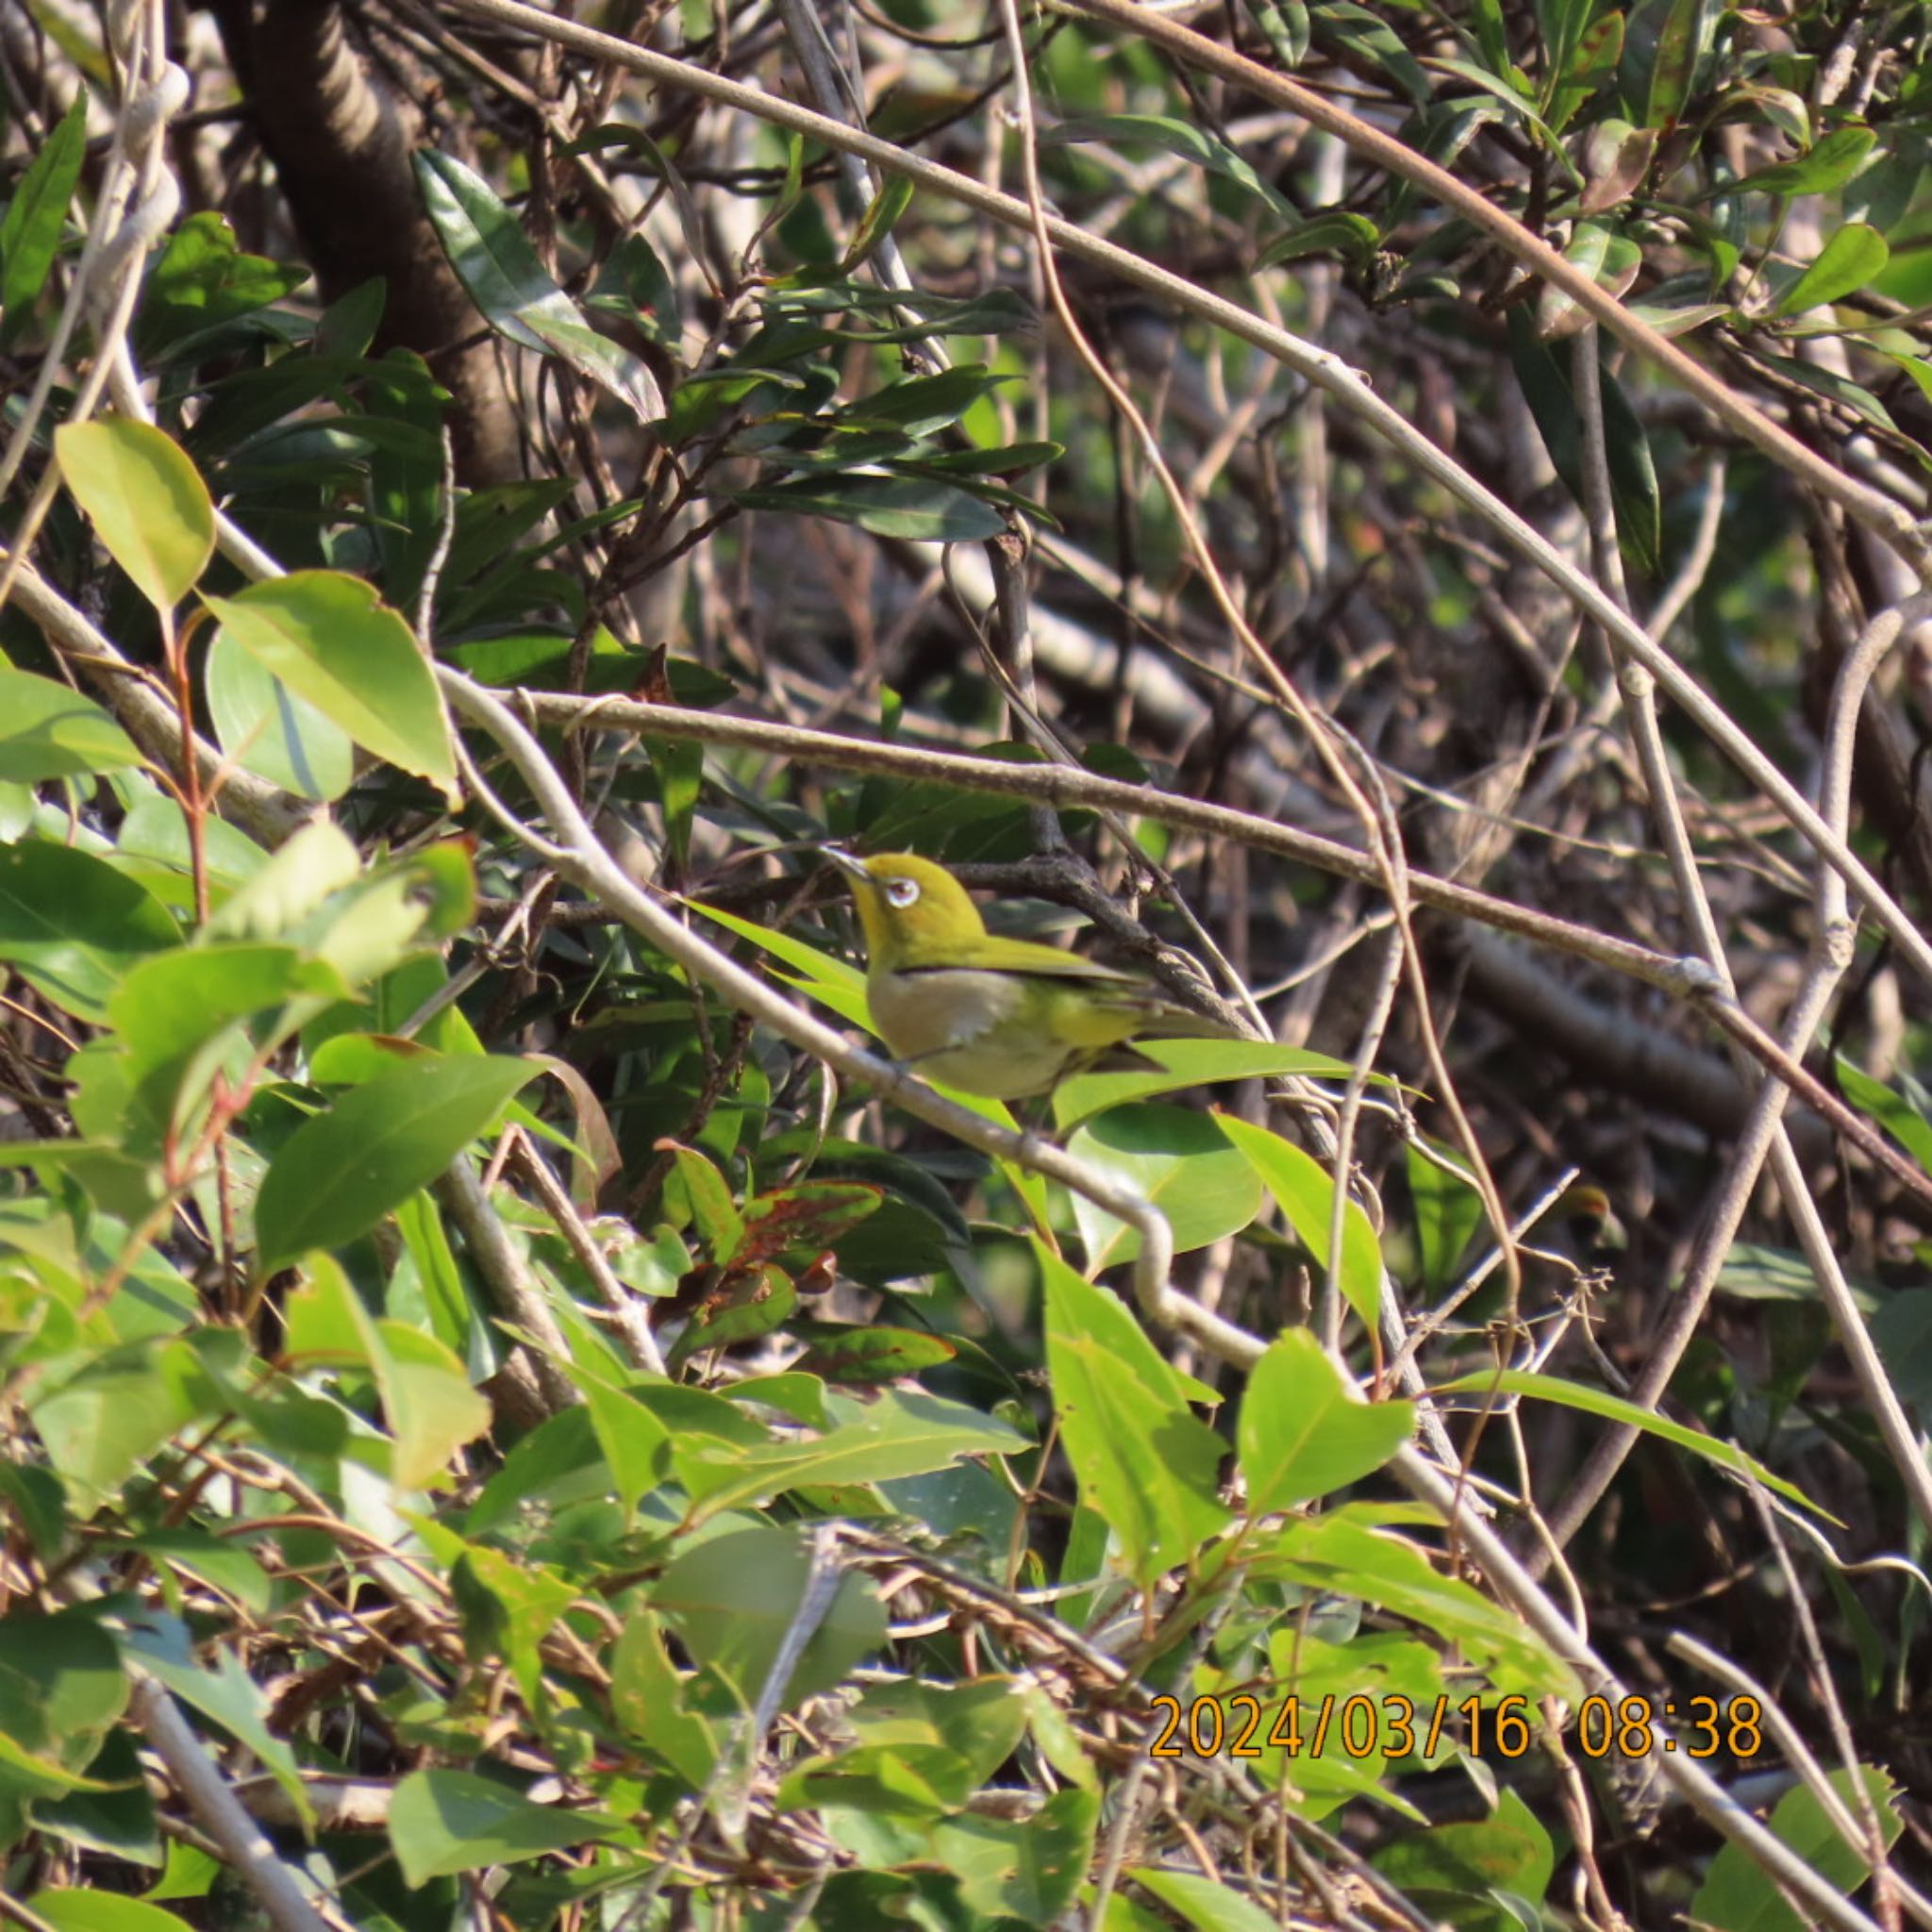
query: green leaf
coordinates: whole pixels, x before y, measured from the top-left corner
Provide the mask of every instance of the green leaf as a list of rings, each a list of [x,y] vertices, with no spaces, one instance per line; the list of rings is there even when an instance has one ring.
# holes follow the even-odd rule
[[[852,241],[839,267],[840,274],[851,274],[874,255],[890,235],[914,196],[915,183],[908,176],[888,175],[878,193],[872,199],[854,233]]]
[[[420,150],[413,158],[427,214],[453,269],[491,326],[508,341],[539,354],[556,354],[577,374],[625,404],[642,424],[662,418],[665,402],[654,377],[640,358],[597,333],[541,264],[518,221],[483,179],[455,158],[435,150]]]
[[[231,1649],[215,1651],[212,1669],[198,1664],[188,1628],[173,1616],[144,1611],[129,1618],[125,1645],[170,1692],[225,1730],[258,1757],[287,1795],[303,1825],[312,1825],[314,1811],[290,1743],[268,1727],[266,1695]]]
[[[1248,0],[1249,9],[1283,68],[1291,73],[1298,69],[1307,54],[1310,36],[1310,20],[1303,0]]]
[[[311,704],[284,686],[225,631],[220,631],[208,653],[205,674],[207,697],[217,741],[229,759],[293,795],[320,802],[339,798],[355,777],[352,739]]]
[[[53,1890],[33,1893],[25,1903],[38,1919],[60,1932],[191,1932],[185,1921],[158,1906],[137,1899],[98,1890]]]
[[[1324,47],[1340,49],[1342,56],[1373,71],[1384,72],[1418,109],[1426,109],[1432,103],[1434,91],[1428,75],[1389,25],[1371,10],[1349,0],[1325,0],[1310,13],[1314,40]]]
[[[1260,1207],[1260,1189],[1250,1164],[1227,1146],[1213,1121],[1191,1109],[1148,1101],[1121,1107],[1083,1124],[1066,1142],[1070,1154],[1137,1191],[1167,1218],[1177,1254],[1196,1250],[1248,1225]],[[1072,1205],[1086,1250],[1088,1274],[1131,1259],[1141,1250],[1139,1232],[1076,1192]]]
[[[1193,1557],[1230,1520],[1218,1495],[1219,1464],[1226,1447],[1220,1436],[1192,1414],[1181,1380],[1115,1295],[1088,1282],[1036,1240],[1045,1291],[1047,1357],[1062,1444],[1078,1480],[1082,1502],[1105,1520],[1118,1540],[1127,1572],[1143,1586]]]
[[[711,1724],[687,1707],[683,1680],[668,1657],[661,1620],[646,1608],[631,1614],[609,1656],[611,1710],[619,1724],[656,1757],[669,1765],[693,1790],[703,1789],[716,1763],[721,1745]]]
[[[89,93],[78,88],[67,111],[41,147],[19,182],[0,222],[0,348],[12,343],[24,328],[46,281],[63,236],[85,154]]]
[[[1490,1818],[1432,1826],[1398,1840],[1378,1851],[1371,1860],[1375,1869],[1407,1894],[1441,1895],[1474,1903],[1500,1890],[1537,1904],[1542,1900],[1555,1862],[1550,1836],[1518,1794],[1505,1788]],[[1733,1928],[1739,1922],[1720,1915],[1707,1923]],[[1488,1922],[1500,1927],[1515,1923],[1500,1912]]]
[[[285,944],[217,944],[164,951],[129,968],[108,1007],[121,1039],[123,1064],[145,1124],[158,1138],[179,1125],[225,1063],[221,1046],[242,1044],[236,1024],[271,1009],[284,1010],[282,1033],[292,1031],[304,1008],[311,1012],[351,994],[347,984],[326,964]],[[131,1134],[137,1116],[131,1111],[126,1124]]]
[[[363,1234],[408,1196],[436,1177],[473,1138],[483,1131],[537,1070],[524,1060],[491,1056],[425,1058],[348,1091],[326,1112],[303,1123],[275,1155],[257,1201],[258,1269],[269,1274],[312,1250],[333,1250]]]
[[[1237,1440],[1251,1516],[1273,1514],[1346,1486],[1387,1463],[1414,1431],[1414,1406],[1404,1400],[1367,1404],[1356,1399],[1311,1334],[1293,1328],[1275,1341],[1252,1371],[1241,1400]]]
[[[57,1176],[69,1176],[103,1212],[128,1223],[138,1222],[164,1196],[164,1184],[158,1162],[130,1156],[118,1144],[76,1139],[37,1142],[0,1142],[0,1166],[33,1167],[46,1186]]]
[[[1728,1843],[1721,1847],[1689,1909],[1693,1922],[1724,1927],[1726,1932],[1802,1932],[1818,1921],[1788,1904],[1770,1876],[1743,1849]],[[1770,1829],[1813,1871],[1840,1892],[1851,1893],[1870,1875],[1869,1860],[1840,1836],[1811,1790],[1799,1784],[1780,1797],[1769,1821]],[[1860,1763],[1856,1774],[1876,1814],[1883,1840],[1888,1848],[1897,1840],[1903,1827],[1897,1806],[1899,1789],[1884,1767]],[[1857,1817],[1852,1771],[1840,1768],[1825,1774],[1844,1807]]]
[[[691,1519],[704,1519],[754,1499],[773,1496],[800,1487],[864,1484],[921,1474],[948,1466],[961,1457],[1014,1454],[1030,1446],[1027,1440],[1008,1424],[962,1405],[917,1391],[885,1391],[864,1405],[827,1394],[828,1410],[841,1418],[837,1426],[814,1438],[775,1440],[752,1447],[701,1441],[688,1447],[681,1440],[674,1440],[674,1463],[692,1499]]]
[[[1061,1082],[1052,1093],[1056,1125],[1063,1130],[1111,1108],[1179,1089],[1257,1077],[1301,1077],[1347,1080],[1353,1071],[1345,1062],[1319,1053],[1253,1040],[1201,1038],[1136,1041],[1134,1058],[1152,1063],[1149,1067],[1078,1074]]]
[[[139,883],[102,859],[76,848],[31,839],[0,848],[0,958],[15,965],[50,1001],[90,1022],[99,1022],[121,977],[140,959],[180,944],[182,933],[161,902]],[[0,702],[4,702],[8,680],[0,676]]]
[[[1593,126],[1585,141],[1584,162],[1587,185],[1578,208],[1583,215],[1598,214],[1624,202],[1641,182],[1654,159],[1657,142],[1657,129],[1637,126],[1614,117]]]
[[[531,1803],[509,1785],[458,1770],[432,1769],[409,1774],[396,1786],[388,1821],[389,1837],[408,1885],[418,1888],[430,1879],[510,1863],[625,1835],[628,1829],[621,1820],[598,1813]]]
[[[1869,389],[1820,365],[1799,358],[1764,355],[1759,359],[1779,375],[1828,398],[1835,405],[1888,431],[1897,432],[1897,425],[1885,407]]]
[[[191,1388],[194,1362],[185,1344],[175,1342],[159,1347],[138,1343],[97,1357],[70,1378],[34,1395],[27,1405],[55,1470],[88,1495],[111,1495],[143,1459],[199,1411]]]
[[[1381,230],[1365,216],[1349,211],[1328,210],[1295,225],[1263,249],[1254,264],[1257,270],[1316,255],[1333,255],[1356,266],[1367,262],[1381,245]]]
[[[1610,488],[1620,541],[1644,571],[1655,573],[1661,554],[1661,498],[1647,436],[1621,386],[1607,369],[1601,371],[1601,394]],[[1519,308],[1509,310],[1508,325],[1511,361],[1554,467],[1579,506],[1583,501],[1580,424],[1566,358],[1560,359],[1539,336],[1531,318]]]
[[[1858,171],[1876,143],[1877,133],[1862,124],[1853,124],[1824,136],[1805,155],[1790,161],[1773,164],[1734,181],[1722,184],[1704,198],[1732,197],[1750,191],[1787,198],[1830,192],[1844,185]]]
[[[1407,1148],[1406,1166],[1422,1260],[1422,1283],[1426,1290],[1440,1289],[1449,1281],[1483,1218],[1483,1202],[1473,1183],[1447,1170],[1441,1159],[1429,1159],[1412,1144]],[[1433,1141],[1429,1144],[1443,1158],[1460,1162],[1457,1151]]]
[[[838,422],[858,428],[891,428],[908,438],[925,438],[953,424],[977,401],[1013,378],[988,374],[984,364],[966,363],[933,375],[913,377],[890,383],[839,411]],[[930,467],[959,474],[974,474],[995,465],[1008,452],[971,449],[930,463]]]
[[[1840,1090],[1857,1109],[1892,1136],[1928,1174],[1932,1174],[1932,1124],[1911,1101],[1873,1078],[1840,1054],[1835,1057],[1835,1070]]]
[[[895,1381],[956,1358],[958,1351],[953,1342],[921,1329],[794,1321],[788,1325],[788,1334],[808,1343],[807,1355],[800,1358],[800,1369],[835,1383],[859,1385]]]
[[[1270,1130],[1224,1115],[1216,1117],[1220,1130],[1251,1164],[1319,1267],[1328,1269],[1334,1185],[1331,1175],[1312,1157]],[[1343,1252],[1337,1273],[1341,1292],[1366,1328],[1374,1331],[1378,1316],[1382,1274],[1379,1243],[1363,1209],[1351,1199],[1344,1208]]]
[[[489,1402],[473,1388],[459,1359],[435,1337],[399,1321],[384,1321],[376,1325],[384,1349],[376,1363],[377,1382],[393,1442],[391,1477],[399,1490],[428,1487],[444,1473],[455,1452],[488,1430],[492,1417]]]
[[[1439,1386],[1435,1394],[1515,1394],[1551,1401],[1634,1427],[1687,1449],[1733,1475],[1748,1474],[1780,1495],[1832,1523],[1838,1520],[1795,1487],[1735,1446],[1698,1432],[1611,1394],[1551,1375],[1526,1371],[1477,1372]]]
[[[97,1620],[76,1609],[42,1615],[18,1606],[0,1624],[0,1735],[25,1753],[42,1757],[49,1770],[78,1773],[86,1766],[125,1707],[128,1687],[115,1641]],[[13,1792],[6,1766],[0,1766],[0,1823],[4,1823]]]
[[[1641,252],[1635,242],[1601,222],[1580,221],[1565,252],[1566,259],[1612,295],[1620,296],[1630,287],[1642,264]],[[1567,291],[1546,284],[1538,304],[1538,332],[1543,341],[1560,340],[1578,333],[1591,319]]]
[[[115,417],[62,425],[54,432],[56,453],[65,484],[94,525],[105,548],[156,608],[170,610],[201,578],[214,545],[213,504],[204,482],[186,453],[159,428],[131,419]]]
[[[131,1730],[123,1725],[109,1732],[83,1771],[91,1789],[74,1790],[60,1796],[32,1800],[32,1822],[37,1830],[82,1850],[134,1864],[158,1868],[164,1857],[154,1799],[144,1783],[141,1759]],[[115,1895],[89,1893],[89,1897]]]
[[[865,995],[865,974],[854,965],[798,938],[693,900],[692,908],[735,934],[753,941],[763,950],[795,969],[804,978],[789,978],[787,982],[803,990],[847,1023],[874,1034]]]
[[[1027,1819],[1004,1819],[961,1811],[935,1826],[930,1837],[933,1855],[958,1878],[960,1902],[983,1922],[1014,1921],[1040,1927],[1058,1922],[1074,1903],[1089,1865],[1101,1805],[1098,1793],[1070,1788],[1057,1792]]]
[[[1919,1410],[1922,1424],[1932,1421],[1932,1289],[1914,1289],[1892,1293],[1883,1301],[1870,1322],[1871,1338],[1902,1399]]]
[[[670,1470],[670,1432],[654,1412],[624,1390],[594,1376],[583,1363],[568,1364],[568,1372],[584,1393],[600,1447],[610,1469],[627,1529],[633,1520],[638,1501],[655,1489]]]
[[[138,766],[143,758],[119,725],[99,706],[63,683],[0,664],[0,780],[25,785]]]
[[[1709,47],[1719,10],[1716,0],[1672,0],[1658,34],[1643,119],[1647,126],[1663,129],[1678,121],[1690,94],[1700,62]]]
[[[1129,1874],[1136,1883],[1182,1917],[1199,1932],[1279,1932],[1274,1917],[1252,1900],[1214,1880],[1164,1867],[1140,1867]]]
[[[1582,177],[1555,132],[1526,94],[1526,85],[1492,74],[1473,62],[1457,58],[1428,58],[1424,66],[1466,80],[1504,105],[1505,111],[1515,114],[1539,134],[1553,159],[1576,185],[1581,186]]]
[[[1574,1673],[1520,1620],[1459,1578],[1441,1573],[1421,1548],[1366,1521],[1358,1506],[1341,1506],[1318,1517],[1293,1516],[1284,1524],[1272,1548],[1249,1556],[1252,1576],[1354,1597],[1416,1623],[1447,1646],[1461,1646],[1468,1661],[1486,1671],[1500,1689],[1562,1695],[1574,1704],[1583,1693]]]
[[[1040,131],[1041,147],[1093,142],[1151,144],[1232,181],[1264,202],[1274,215],[1291,222],[1299,220],[1299,209],[1255,172],[1251,164],[1215,135],[1191,122],[1148,114],[1115,114],[1068,121]]]
[[[191,340],[275,302],[309,278],[307,269],[240,252],[226,220],[217,213],[206,212],[188,217],[177,226],[148,275],[135,328],[137,349],[143,363],[162,363]]]
[[[1510,57],[1507,30],[1498,0],[1473,0],[1472,16],[1478,48],[1483,63],[1494,75],[1512,81],[1520,80],[1521,73]]]
[[[1853,222],[1837,228],[1819,254],[1777,303],[1774,313],[1782,316],[1829,305],[1871,284],[1884,270],[1890,259],[1890,249],[1883,236],[1868,224]]]
[[[232,598],[205,597],[227,636],[291,691],[307,700],[365,749],[449,791],[455,781],[455,759],[451,738],[432,675],[404,618],[382,603],[372,586],[340,573],[313,569],[248,586]]]
[[[874,535],[906,541],[945,542],[983,541],[1005,531],[1005,519],[991,505],[963,490],[939,480],[863,472],[805,477],[736,492],[734,500],[746,508],[785,514],[814,515],[856,525]]]
[[[715,1165],[702,1152],[667,1141],[659,1148],[672,1154],[677,1178],[681,1182],[700,1235],[710,1249],[713,1260],[723,1264],[738,1253],[744,1240],[744,1223],[733,1200],[729,1187]]]
[[[758,1699],[801,1607],[811,1565],[803,1536],[796,1529],[760,1525],[714,1536],[675,1557],[651,1590],[651,1603],[672,1626],[696,1661],[718,1672],[748,1708]],[[833,1689],[863,1657],[886,1641],[885,1615],[869,1578],[850,1570],[841,1579],[830,1607],[791,1672],[782,1700],[786,1707]]]

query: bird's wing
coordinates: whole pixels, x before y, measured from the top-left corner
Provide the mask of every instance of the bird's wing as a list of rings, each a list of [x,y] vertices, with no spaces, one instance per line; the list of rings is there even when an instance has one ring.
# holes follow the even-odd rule
[[[1072,979],[1131,988],[1146,984],[1139,975],[1102,965],[1079,955],[1038,942],[991,935],[974,941],[963,952],[956,951],[949,963],[988,971],[1010,973],[1041,977]]]

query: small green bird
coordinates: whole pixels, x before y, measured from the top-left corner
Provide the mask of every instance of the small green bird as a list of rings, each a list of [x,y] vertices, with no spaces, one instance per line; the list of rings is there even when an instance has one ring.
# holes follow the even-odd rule
[[[951,1088],[1005,1101],[1043,1093],[1070,1072],[1139,1037],[1227,1037],[1227,1028],[1163,999],[1146,981],[1048,945],[989,934],[977,908],[958,880],[940,864],[910,854],[884,854],[861,859],[833,847],[825,853],[850,878],[868,952],[867,991],[873,1020],[893,1055]]]

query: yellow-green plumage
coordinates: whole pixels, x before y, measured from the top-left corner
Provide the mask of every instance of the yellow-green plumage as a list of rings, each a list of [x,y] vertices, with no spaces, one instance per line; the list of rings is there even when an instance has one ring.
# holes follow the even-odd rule
[[[992,1098],[1016,1099],[1046,1091],[1070,1071],[1137,1038],[1220,1034],[1225,1029],[1165,1000],[1143,980],[1043,944],[989,934],[976,906],[952,874],[933,861],[901,853],[860,859],[832,849],[827,854],[850,877],[868,952],[868,998],[874,1022],[894,1056],[945,1085]]]

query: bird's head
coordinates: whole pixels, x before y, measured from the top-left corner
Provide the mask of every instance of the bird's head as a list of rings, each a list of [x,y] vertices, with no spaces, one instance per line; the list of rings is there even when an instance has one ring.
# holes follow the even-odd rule
[[[909,965],[941,964],[986,935],[978,908],[957,879],[938,863],[908,854],[883,854],[862,858],[830,846],[825,855],[850,877],[872,967],[888,971]]]

